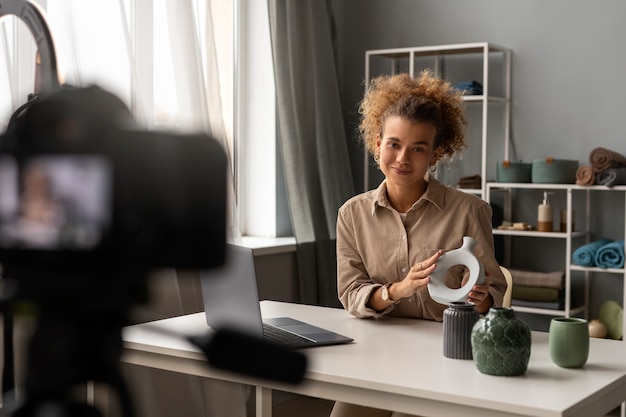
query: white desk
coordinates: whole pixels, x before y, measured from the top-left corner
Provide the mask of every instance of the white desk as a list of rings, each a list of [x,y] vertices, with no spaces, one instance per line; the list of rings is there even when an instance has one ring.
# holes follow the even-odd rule
[[[626,352],[621,343],[610,340],[591,339],[589,360],[583,369],[560,369],[549,360],[547,333],[533,332],[530,363],[526,375],[511,377],[499,377],[480,374],[471,360],[456,360],[443,357],[441,323],[407,319],[362,320],[354,318],[343,310],[265,301],[261,303],[264,317],[289,316],[353,337],[355,342],[348,345],[310,348],[305,351],[309,359],[309,367],[303,383],[291,386],[218,371],[206,365],[201,354],[191,345],[180,339],[156,333],[144,324],[127,327],[123,333],[125,348],[122,360],[129,363],[206,377],[228,380],[257,386],[257,415],[271,416],[271,390],[275,389],[320,398],[348,402],[424,416],[473,416],[478,417],[527,416],[538,417],[575,416],[584,417],[603,416],[626,400]],[[186,316],[163,320],[150,324],[185,334],[197,334],[207,330],[203,312]]]

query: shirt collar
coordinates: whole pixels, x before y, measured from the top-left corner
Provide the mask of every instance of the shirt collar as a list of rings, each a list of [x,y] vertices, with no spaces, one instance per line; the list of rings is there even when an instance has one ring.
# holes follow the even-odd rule
[[[440,210],[444,210],[444,205],[446,189],[447,187],[430,175],[427,176],[428,186],[426,191],[418,201],[425,200],[435,205]],[[372,215],[374,215],[377,207],[391,207],[391,206],[387,198],[387,189],[386,180],[385,178],[374,192],[374,197],[372,201]],[[416,202],[411,209],[412,210],[415,206]]]

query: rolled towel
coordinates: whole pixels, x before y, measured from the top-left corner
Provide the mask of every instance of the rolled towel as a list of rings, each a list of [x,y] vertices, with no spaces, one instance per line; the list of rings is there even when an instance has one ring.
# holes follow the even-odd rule
[[[624,240],[619,240],[607,244],[601,247],[597,250],[595,258],[595,262],[598,267],[605,268],[622,268],[624,265]]]
[[[614,151],[599,147],[597,147],[591,151],[589,158],[592,167],[594,172],[598,173],[605,170],[605,169],[626,166],[626,157]]]
[[[576,184],[586,186],[590,185],[594,185],[595,181],[595,175],[593,169],[590,165],[584,165],[579,167],[576,173]]]
[[[610,187],[617,185],[622,185],[626,184],[626,167],[620,167],[618,168],[609,168],[603,171],[599,172],[596,176],[596,180],[598,184],[603,185]]]
[[[614,241],[610,239],[599,239],[601,240],[594,241],[577,248],[573,254],[573,260],[574,264],[581,266],[596,266],[596,255],[598,250],[602,247]]]

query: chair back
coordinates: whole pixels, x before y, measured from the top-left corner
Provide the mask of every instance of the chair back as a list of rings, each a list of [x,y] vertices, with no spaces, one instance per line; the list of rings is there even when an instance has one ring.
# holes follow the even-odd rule
[[[503,297],[503,307],[511,307],[511,302],[513,285],[513,281],[511,272],[506,268],[502,266],[500,266],[500,268],[505,278],[507,285],[507,287],[505,293]]]

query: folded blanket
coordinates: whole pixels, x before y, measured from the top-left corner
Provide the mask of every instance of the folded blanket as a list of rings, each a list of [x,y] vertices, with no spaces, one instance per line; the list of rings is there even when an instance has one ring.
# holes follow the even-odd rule
[[[612,242],[612,239],[599,239],[601,240],[594,241],[577,248],[573,254],[573,263],[580,266],[596,266],[596,254],[599,249],[603,246]]]
[[[468,176],[464,177],[459,180],[459,187],[461,188],[480,189],[481,187],[481,176],[479,175],[475,175],[471,176]]]
[[[513,285],[512,292],[512,298],[518,300],[541,302],[557,302],[560,298],[561,289],[550,288],[530,286],[525,286]]]
[[[564,300],[562,299],[556,302],[540,302],[521,300],[512,299],[512,305],[514,309],[517,306],[524,307],[528,307],[542,309],[562,310],[564,307]]]
[[[591,151],[589,158],[591,164],[595,173],[598,173],[605,170],[605,169],[626,166],[626,157],[614,151],[599,147],[597,147]]]
[[[546,272],[542,272],[523,270],[513,269],[509,268],[510,273],[511,272],[513,284],[516,286],[542,287],[549,288],[560,289],[564,288],[564,271]]]
[[[576,184],[585,186],[590,185],[595,185],[595,175],[593,169],[590,165],[583,165],[578,168],[576,175]]]
[[[622,268],[624,265],[624,240],[619,240],[607,244],[601,247],[597,250],[595,258],[595,262],[598,267],[605,268]]]
[[[608,186],[606,187],[611,187],[615,185],[622,185],[626,184],[626,167],[620,167],[618,168],[609,168],[600,172],[596,176],[596,180],[598,184]]]

